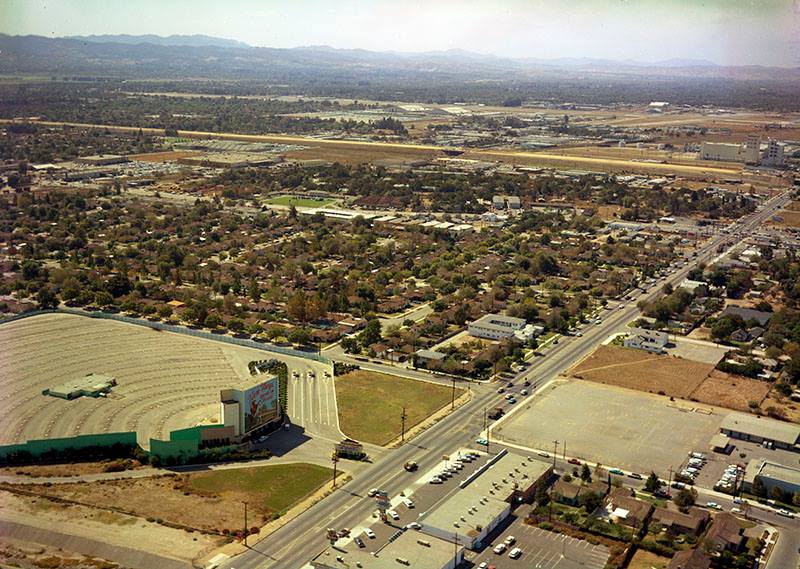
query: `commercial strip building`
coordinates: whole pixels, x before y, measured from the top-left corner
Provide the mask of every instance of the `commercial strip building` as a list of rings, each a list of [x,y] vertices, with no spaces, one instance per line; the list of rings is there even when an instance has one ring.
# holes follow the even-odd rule
[[[452,543],[456,540],[461,545],[469,549],[480,548],[487,535],[499,525],[510,513],[513,504],[530,499],[539,485],[546,482],[552,474],[552,464],[508,452],[503,450],[462,482],[458,491],[435,506],[418,519],[422,533]]]
[[[448,569],[458,566],[463,560],[463,546],[453,542],[452,535],[449,541],[423,535],[415,531],[404,531],[394,540],[387,543],[384,547],[373,553],[369,552],[365,549],[348,549],[330,548],[311,561],[311,566],[316,569],[350,569],[354,568],[375,569],[396,569],[400,567],[408,567],[414,569]]]
[[[468,332],[471,336],[486,339],[496,340],[511,339],[517,339],[521,341],[525,341],[529,340],[535,336],[539,328],[533,325],[527,323],[524,319],[497,314],[488,314],[468,324]]]
[[[667,333],[659,331],[643,329],[635,329],[623,340],[624,347],[643,350],[654,353],[660,354],[664,353],[666,346],[668,345],[669,337]]]
[[[766,488],[767,495],[771,494],[772,490],[776,487],[780,488],[785,494],[793,495],[800,492],[800,469],[776,463],[763,459],[753,459],[748,462],[745,472],[743,483],[743,489],[751,493],[756,479]]]
[[[800,425],[786,423],[750,414],[738,412],[731,412],[722,422],[720,427],[721,433],[731,438],[759,443],[767,443],[775,447],[794,451],[798,450],[798,440],[800,440]]]

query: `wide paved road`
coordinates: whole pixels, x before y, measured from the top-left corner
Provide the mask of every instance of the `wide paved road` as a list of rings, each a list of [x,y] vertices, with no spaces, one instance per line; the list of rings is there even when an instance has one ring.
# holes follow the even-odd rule
[[[225,568],[238,569],[271,568],[282,569],[299,569],[328,545],[323,532],[328,527],[353,527],[369,516],[374,509],[373,501],[366,498],[366,492],[373,487],[382,488],[394,496],[407,486],[410,476],[401,466],[410,458],[418,461],[422,472],[438,463],[442,455],[450,453],[458,447],[472,445],[475,437],[482,429],[485,409],[503,401],[491,385],[477,385],[472,387],[475,395],[471,401],[405,445],[391,452],[345,486],[257,544],[249,551],[231,561]],[[632,305],[623,310],[612,310],[599,325],[592,326],[581,338],[570,338],[551,348],[546,356],[524,373],[540,385],[555,377],[589,353],[605,338],[624,327],[639,311]],[[789,199],[783,195],[767,201],[763,208],[737,223],[731,235],[720,235],[697,250],[697,257],[684,268],[664,279],[646,297],[657,294],[661,287],[668,282],[674,285],[680,282],[695,264],[708,260],[715,255],[717,246],[738,235],[746,235],[769,217]],[[341,468],[347,471],[347,462],[342,462]]]

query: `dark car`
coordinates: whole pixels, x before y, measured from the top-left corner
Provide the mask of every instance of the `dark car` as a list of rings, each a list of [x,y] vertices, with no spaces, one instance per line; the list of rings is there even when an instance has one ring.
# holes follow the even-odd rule
[[[357,545],[359,548],[363,548],[365,547],[365,543],[363,541],[360,537],[356,537],[354,540]]]

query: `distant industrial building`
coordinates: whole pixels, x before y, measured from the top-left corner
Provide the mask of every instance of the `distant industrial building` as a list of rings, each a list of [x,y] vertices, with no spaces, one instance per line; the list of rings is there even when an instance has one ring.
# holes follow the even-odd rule
[[[755,442],[761,444],[765,442],[779,448],[797,451],[800,438],[800,425],[787,423],[740,412],[731,412],[722,422],[720,428],[721,432],[731,438],[736,439]]]
[[[663,332],[638,328],[629,334],[623,342],[625,347],[630,348],[643,350],[654,353],[660,354],[664,353],[669,341],[669,337],[667,333]]]
[[[92,397],[104,397],[117,383],[115,378],[106,375],[90,374],[82,378],[70,381],[49,389],[44,390],[42,394],[60,398],[70,400],[85,396]]]
[[[125,156],[108,154],[106,155],[95,155],[76,158],[75,163],[96,166],[101,166],[125,163],[131,161]]]
[[[273,155],[253,153],[215,153],[195,156],[187,156],[178,158],[177,162],[184,165],[214,168],[242,168],[247,167],[270,166],[280,162],[280,158]]]
[[[777,487],[790,496],[800,493],[800,469],[780,464],[762,459],[753,459],[748,462],[745,472],[743,483],[743,489],[748,492],[752,492],[754,481],[759,480],[766,490],[768,496],[772,493],[773,488]]]
[[[495,314],[488,314],[468,324],[468,332],[470,336],[481,338],[494,340],[515,339],[522,341],[530,340],[535,335],[536,331],[534,326],[529,324],[524,319]]]
[[[750,135],[744,144],[711,142],[705,141],[701,143],[700,158],[704,160],[739,162],[751,165],[763,165],[776,167],[784,165],[784,144],[770,139],[766,144],[766,148],[762,151],[761,139],[756,135]]]

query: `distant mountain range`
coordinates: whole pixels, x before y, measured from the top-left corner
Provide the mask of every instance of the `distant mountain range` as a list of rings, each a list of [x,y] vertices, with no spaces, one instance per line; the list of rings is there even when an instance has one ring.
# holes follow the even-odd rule
[[[131,45],[144,44],[149,44],[165,46],[211,47],[249,48],[248,44],[235,40],[202,35],[180,35],[160,36],[151,34],[141,35],[134,35],[120,34],[116,35],[104,34],[105,35],[69,36],[64,38],[98,43],[114,43]]]
[[[574,76],[626,76],[716,78],[744,80],[800,81],[800,68],[775,68],[756,66],[726,67],[705,60],[672,59],[654,63],[587,58],[540,59],[536,58],[512,59],[457,49],[417,53],[377,52],[360,49],[338,49],[327,46],[307,46],[288,49],[253,47],[239,41],[200,35],[176,35],[165,37],[153,35],[98,35],[64,38],[48,38],[40,36],[12,36],[0,34],[0,73],[44,73],[54,75],[85,75],[127,78],[169,78],[204,77],[218,79],[248,79],[278,81],[291,77],[303,76],[311,80],[315,75],[329,79],[367,81],[375,77],[404,77],[417,80],[427,77],[473,81],[509,81],[562,76],[558,70],[566,70]]]

